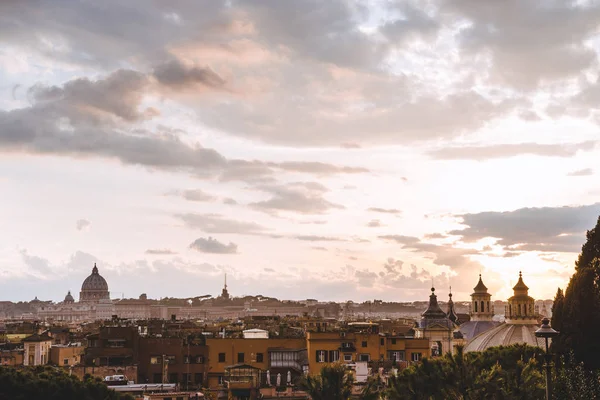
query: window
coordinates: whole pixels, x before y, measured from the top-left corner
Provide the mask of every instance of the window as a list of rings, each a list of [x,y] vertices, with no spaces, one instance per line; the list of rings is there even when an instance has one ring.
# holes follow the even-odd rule
[[[162,374],[158,373],[154,373],[153,375],[153,379],[152,383],[161,383],[162,381]]]
[[[219,363],[223,363],[226,362],[226,357],[225,353],[219,353],[218,356],[218,361]]]
[[[414,361],[420,361],[422,357],[422,354],[420,353],[411,353],[411,360]]]
[[[342,349],[352,349],[354,348],[354,344],[351,342],[342,342]]]
[[[476,302],[475,300],[474,305],[475,310],[473,311],[478,312],[477,301]]]
[[[67,358],[66,357],[63,361],[63,365],[68,365],[69,363],[69,359]]]
[[[388,352],[389,356],[388,357],[390,361],[403,361],[405,357],[405,355],[404,351],[392,351]]]
[[[224,377],[223,375],[219,375],[218,378],[218,383],[219,385],[223,385],[224,383]]]
[[[191,374],[186,373],[182,373],[182,383],[188,384],[191,383]]]
[[[359,359],[359,361],[366,361],[366,362],[370,361],[370,355],[368,354],[360,354]]]
[[[175,364],[176,362],[175,356],[171,355],[166,355],[165,358],[165,363],[170,364]]]
[[[243,363],[244,361],[244,353],[238,353],[237,356],[237,362],[239,363]]]
[[[392,338],[391,340],[391,344],[395,345],[397,343],[397,339],[396,338]]]
[[[193,362],[196,364],[203,364],[204,362],[204,357],[201,355],[197,355],[193,357]]]
[[[264,354],[262,353],[257,353],[256,356],[256,361],[257,363],[261,363],[264,362]]]
[[[169,376],[169,383],[178,383],[178,374],[176,373],[170,373]]]
[[[339,351],[337,350],[332,350],[330,351],[329,352],[329,362],[338,362],[340,358]]]
[[[124,348],[125,346],[125,340],[123,339],[109,339],[108,338],[106,347],[113,348]]]
[[[383,346],[385,345],[385,340],[384,338],[380,338],[380,345]]]
[[[190,362],[190,356],[186,355],[184,357],[184,364],[189,364]]]
[[[159,356],[151,356],[150,361],[151,364],[157,364],[161,363],[161,357]]]
[[[484,301],[481,301],[481,311],[484,312],[485,312]]]
[[[316,358],[318,363],[323,363],[327,362],[327,351],[323,350],[317,350],[316,354]]]
[[[367,341],[362,341],[361,346],[364,348],[366,348],[368,345]]]
[[[194,376],[194,382],[197,384],[202,384],[203,380],[203,374],[201,373],[195,373]]]
[[[352,362],[352,354],[347,353],[343,355],[344,362]]]

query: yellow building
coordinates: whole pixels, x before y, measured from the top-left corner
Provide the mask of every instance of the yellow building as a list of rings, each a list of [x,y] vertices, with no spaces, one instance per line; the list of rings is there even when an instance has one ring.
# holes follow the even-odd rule
[[[276,384],[276,379],[278,372],[286,377],[288,369],[294,378],[303,374],[303,365],[306,365],[306,342],[304,338],[295,338],[285,339],[273,338],[269,339],[259,338],[246,339],[238,338],[209,338],[205,341],[208,348],[208,387],[215,388],[225,384],[225,375],[227,367],[243,365],[248,365],[263,371],[261,384],[266,384],[266,370],[270,371],[271,384]]]
[[[55,345],[50,348],[50,361],[53,365],[62,366],[71,366],[79,364],[84,353],[85,348],[82,346]]]
[[[311,374],[318,374],[324,365],[337,362],[352,363],[358,362],[383,361],[397,362],[408,361],[418,361],[429,353],[429,341],[425,339],[417,339],[398,336],[378,334],[378,324],[368,323],[349,323],[349,331],[333,332],[307,332],[307,350],[309,361],[309,370]]]

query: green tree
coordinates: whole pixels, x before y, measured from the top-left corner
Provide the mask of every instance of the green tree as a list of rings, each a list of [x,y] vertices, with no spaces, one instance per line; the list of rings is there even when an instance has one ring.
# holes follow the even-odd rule
[[[59,368],[45,366],[47,367],[26,367],[22,368],[0,367],[0,400],[28,400],[33,399],[56,400],[134,400],[130,395],[122,395],[110,389],[98,379],[87,378],[82,381],[76,377],[69,375],[63,370]]]
[[[560,332],[562,331],[562,322],[564,318],[564,294],[562,289],[558,288],[553,304],[552,309],[552,315],[551,326],[556,330]]]
[[[351,397],[354,380],[353,376],[347,372],[346,367],[342,364],[337,364],[329,365],[322,368],[319,374],[315,375],[309,375],[302,378],[299,384],[299,388],[304,391],[310,396],[312,400],[347,400]]]
[[[600,357],[596,357],[600,352],[600,343],[598,339],[600,335],[600,220],[599,217],[596,226],[587,232],[587,239],[575,264],[575,273],[572,277],[564,293],[564,300],[558,291],[555,301],[555,311],[559,311],[553,316],[553,326],[561,333],[552,344],[555,351],[565,357],[572,348],[576,361],[581,362],[589,369],[600,369]]]

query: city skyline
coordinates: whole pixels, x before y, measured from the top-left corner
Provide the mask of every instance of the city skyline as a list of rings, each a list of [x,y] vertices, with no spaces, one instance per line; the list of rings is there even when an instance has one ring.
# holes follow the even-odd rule
[[[489,4],[454,1],[358,2],[349,1],[265,3],[239,0],[230,2],[196,1],[173,4],[141,2],[11,2],[0,5],[0,178],[2,237],[0,244],[0,300],[63,299],[69,289],[75,295],[96,262],[114,297],[188,297],[219,294],[226,272],[232,295],[264,295],[282,299],[426,301],[433,280],[441,301],[451,285],[455,300],[466,302],[481,272],[494,301],[508,298],[521,270],[534,299],[552,299],[558,287],[566,287],[587,230],[593,228],[600,214],[598,109],[598,5],[552,2],[546,5],[513,1],[501,10]]]

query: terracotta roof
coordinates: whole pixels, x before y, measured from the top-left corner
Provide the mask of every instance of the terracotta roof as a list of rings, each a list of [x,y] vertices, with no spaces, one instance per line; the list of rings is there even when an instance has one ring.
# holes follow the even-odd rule
[[[38,334],[34,334],[23,339],[23,342],[37,342],[52,341],[52,338],[50,337],[45,333],[41,335]]]

